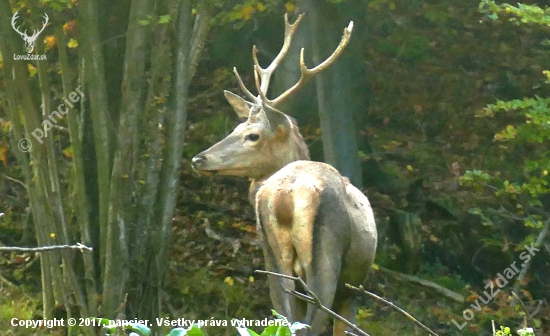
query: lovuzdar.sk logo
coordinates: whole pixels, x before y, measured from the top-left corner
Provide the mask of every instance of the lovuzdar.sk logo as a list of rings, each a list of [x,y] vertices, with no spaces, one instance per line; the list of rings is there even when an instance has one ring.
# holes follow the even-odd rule
[[[23,33],[20,29],[21,26],[17,27],[16,22],[19,17],[18,11],[16,11],[13,16],[11,22],[13,29],[23,38],[27,55],[18,55],[14,54],[14,61],[19,59],[24,60],[45,60],[47,55],[32,55],[35,45],[35,43],[38,37],[44,30],[49,21],[48,15],[44,12],[44,21],[41,29],[33,31],[32,35],[27,35],[27,29]]]

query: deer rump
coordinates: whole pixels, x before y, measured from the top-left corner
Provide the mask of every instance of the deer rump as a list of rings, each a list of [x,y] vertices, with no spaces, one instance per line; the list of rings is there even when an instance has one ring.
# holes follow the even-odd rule
[[[279,273],[301,277],[312,292],[316,294],[322,304],[336,312],[350,321],[355,321],[355,310],[354,295],[344,284],[361,285],[366,277],[374,258],[377,241],[376,228],[373,213],[367,198],[333,167],[325,163],[309,161],[296,161],[287,165],[263,182],[256,196],[257,233],[262,244],[266,270]],[[285,288],[299,290],[293,280],[277,277],[270,275],[268,279],[272,303],[276,311],[288,317],[292,322],[300,321],[311,326],[310,333],[315,335],[322,331],[326,317],[325,313],[285,292]],[[343,332],[344,326],[336,327],[339,321],[335,321],[335,331],[339,329]]]

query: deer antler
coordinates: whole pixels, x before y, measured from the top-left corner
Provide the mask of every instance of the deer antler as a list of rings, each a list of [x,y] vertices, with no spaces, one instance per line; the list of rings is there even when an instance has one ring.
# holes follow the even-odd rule
[[[16,11],[12,18],[11,25],[12,23],[12,26],[16,32],[23,36],[24,34],[26,37],[26,29],[25,32],[21,32],[19,29],[19,27],[16,27],[16,20],[17,20],[19,15],[18,11]]]
[[[255,70],[259,74],[261,81],[260,89],[259,91],[266,95],[269,87],[271,75],[278,66],[281,61],[285,56],[289,48],[294,34],[298,26],[303,18],[304,14],[300,14],[295,22],[293,24],[289,24],[287,12],[284,16],[285,23],[284,42],[279,53],[268,67],[264,69],[260,67],[257,57],[258,49],[253,45],[253,58]]]
[[[35,30],[33,34],[30,38],[26,33],[27,29],[23,32],[19,31],[19,27],[16,27],[16,21],[19,17],[19,15],[18,11],[16,11],[12,18],[11,24],[15,31],[21,35],[31,39],[36,37],[44,30],[46,26],[49,21],[49,16],[45,13],[44,12],[44,17],[45,21],[42,27],[39,31]]]
[[[261,85],[257,85],[260,96],[265,96],[267,93],[271,76],[288,51],[294,34],[299,24],[303,18],[304,14],[300,14],[294,23],[290,24],[288,20],[288,15],[286,12],[284,16],[285,24],[284,42],[279,53],[268,67],[264,69],[260,67],[257,57],[258,50],[254,44],[252,51],[254,66],[255,77],[257,71],[261,79]],[[256,101],[257,97],[248,90],[244,84],[236,68],[234,68],[233,71],[238,81],[238,83],[241,89],[251,101]]]
[[[33,36],[33,38],[38,36],[45,28],[48,22],[49,22],[49,18],[47,14],[45,12],[44,14],[45,22],[44,22],[42,27],[39,31],[35,30],[34,31],[32,38]]]
[[[350,39],[353,27],[352,20],[344,30],[340,43],[333,53],[324,61],[312,69],[308,69],[304,61],[304,48],[301,49],[300,58],[300,67],[301,75],[298,82],[279,96],[271,100],[266,97],[270,82],[271,76],[287,53],[291,43],[294,34],[299,24],[303,18],[304,14],[300,14],[296,21],[292,24],[289,23],[287,14],[285,12],[285,32],[283,45],[279,53],[267,68],[262,68],[259,64],[257,57],[258,50],[254,44],[252,52],[254,64],[254,72],[256,88],[262,103],[275,107],[287,99],[294,93],[301,89],[304,84],[317,74],[327,68],[340,56]],[[249,99],[258,103],[258,98],[247,89],[242,80],[236,68],[233,71],[238,81],[239,86]]]
[[[304,48],[301,49],[300,58],[300,67],[301,73],[300,80],[293,86],[287,90],[278,97],[272,100],[266,99],[266,102],[272,106],[276,106],[283,102],[295,92],[299,90],[311,78],[331,65],[340,55],[349,42],[353,27],[353,22],[352,20],[344,30],[340,43],[333,53],[323,62],[312,69],[308,69],[304,61]]]

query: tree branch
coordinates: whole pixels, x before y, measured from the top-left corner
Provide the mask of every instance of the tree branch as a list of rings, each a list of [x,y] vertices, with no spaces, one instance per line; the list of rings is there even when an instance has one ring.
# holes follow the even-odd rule
[[[389,306],[397,311],[402,314],[429,334],[433,336],[438,336],[438,335],[407,312],[389,301],[373,293],[369,292],[364,289],[362,285],[358,287],[353,286],[346,283],[346,287],[363,293],[380,301]]]
[[[380,271],[394,277],[399,280],[406,281],[424,286],[433,289],[439,293],[453,300],[458,302],[463,303],[465,300],[464,296],[448,289],[435,283],[415,276],[403,274],[381,267],[378,267]]]
[[[296,277],[277,273],[268,271],[259,270],[255,270],[256,273],[260,273],[265,274],[272,275],[296,281],[300,283],[308,295],[298,292],[295,290],[285,289],[285,291],[309,303],[313,305],[337,319],[344,323],[360,335],[365,336],[370,336],[354,324],[349,321],[328,308],[322,304],[316,294],[312,292],[304,281],[300,277]]]
[[[80,243],[75,244],[77,245],[56,245],[36,247],[18,247],[0,246],[0,252],[41,252],[58,250],[69,249],[76,249],[82,251],[86,250],[91,252],[93,249]]]

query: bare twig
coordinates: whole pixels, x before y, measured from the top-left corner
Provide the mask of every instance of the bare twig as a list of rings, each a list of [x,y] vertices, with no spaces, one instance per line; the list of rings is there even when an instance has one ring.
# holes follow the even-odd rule
[[[344,323],[359,335],[364,336],[370,336],[354,324],[349,321],[343,317],[331,310],[322,304],[316,294],[312,292],[306,284],[300,277],[296,277],[277,273],[268,271],[259,270],[255,270],[255,272],[265,274],[272,275],[296,281],[298,281],[307,293],[308,295],[298,292],[295,290],[285,289],[285,291],[313,305],[337,319]]]
[[[538,304],[531,314],[528,309],[523,302],[519,297],[513,290],[511,293],[517,301],[519,301],[520,304],[526,315],[526,319],[532,320],[534,317],[538,312],[543,301],[542,300],[538,300]],[[525,320],[525,322],[525,328],[527,325]]]
[[[16,285],[7,279],[5,278],[1,275],[0,276],[0,282],[4,283],[9,286],[8,287],[12,288],[16,288],[18,286]]]
[[[526,314],[527,317],[531,318],[531,316],[527,308],[523,302],[519,297],[513,290],[511,293],[514,297],[517,301],[518,300],[522,308]]]
[[[6,179],[19,184],[26,189],[27,187],[24,182],[21,181],[11,177],[7,175],[4,175],[4,179],[5,177]]]
[[[538,302],[536,307],[530,315],[532,316],[530,317],[534,317],[539,313],[540,309],[542,306],[544,302],[543,300],[537,300],[537,302]]]
[[[369,292],[364,289],[362,285],[358,287],[353,286],[346,283],[346,287],[363,293],[377,300],[382,302],[387,305],[401,313],[411,321],[417,325],[422,329],[428,333],[433,336],[439,336],[436,333],[420,322],[415,318],[407,312],[389,301],[373,293]]]
[[[41,252],[57,250],[66,249],[77,249],[81,251],[85,250],[92,251],[93,249],[84,245],[80,243],[75,244],[77,245],[54,245],[50,246],[32,247],[3,247],[5,246],[0,247],[0,252],[8,251],[9,252]]]
[[[392,276],[397,279],[414,283],[433,289],[439,293],[449,298],[458,302],[463,303],[465,300],[464,296],[448,289],[435,283],[415,276],[403,274],[381,267],[379,267],[379,270],[387,274]]]

